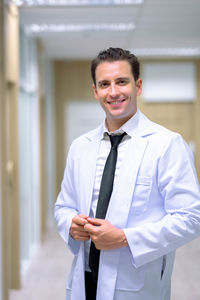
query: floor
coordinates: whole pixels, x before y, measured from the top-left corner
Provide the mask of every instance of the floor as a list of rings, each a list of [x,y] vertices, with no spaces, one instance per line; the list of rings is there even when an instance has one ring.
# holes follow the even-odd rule
[[[28,271],[21,290],[10,290],[10,300],[65,300],[65,294],[66,278],[69,271],[72,259],[72,256],[68,249],[60,237],[55,230],[51,230],[47,234],[39,252],[36,256],[31,266]]]
[[[38,254],[35,258],[32,265],[27,273],[26,279],[24,281],[21,290],[17,291],[12,290],[10,293],[10,300],[65,300],[65,289],[66,277],[69,271],[72,258],[71,254],[55,230],[50,230],[47,235],[44,242]],[[200,238],[178,249],[176,257],[175,266],[172,279],[172,295],[171,300],[200,300]]]

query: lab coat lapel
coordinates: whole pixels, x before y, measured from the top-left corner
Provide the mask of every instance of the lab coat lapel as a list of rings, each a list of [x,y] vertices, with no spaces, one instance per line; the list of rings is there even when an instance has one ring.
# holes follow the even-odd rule
[[[148,143],[148,139],[137,135],[135,135],[130,141],[120,170],[119,177],[117,177],[116,183],[111,197],[106,219],[107,218],[112,224],[116,224],[120,228],[125,228],[131,203],[135,184],[139,168],[146,148]]]
[[[80,183],[80,209],[81,213],[83,213],[87,215],[89,215],[91,203],[94,184],[95,175],[97,159],[99,148],[100,142],[100,138],[96,139],[88,140],[88,143],[87,148],[85,152],[85,156],[81,159],[80,166],[80,179],[79,177]]]

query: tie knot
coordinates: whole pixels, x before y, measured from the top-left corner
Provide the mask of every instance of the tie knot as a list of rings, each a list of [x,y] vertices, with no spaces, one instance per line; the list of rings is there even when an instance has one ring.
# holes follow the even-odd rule
[[[117,135],[109,135],[109,136],[111,143],[112,148],[117,148],[120,143],[122,139],[126,134],[125,131],[123,134]]]

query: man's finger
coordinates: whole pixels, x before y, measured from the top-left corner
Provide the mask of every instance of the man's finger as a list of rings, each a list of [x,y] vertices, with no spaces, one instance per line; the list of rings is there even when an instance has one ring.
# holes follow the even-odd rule
[[[85,241],[90,239],[90,236],[88,235],[84,235],[76,234],[72,237],[76,240],[84,240]]]
[[[91,224],[98,226],[103,225],[101,224],[105,223],[105,220],[104,219],[92,218],[87,218],[87,221]]]
[[[86,218],[83,218],[79,215],[76,216],[71,220],[78,225],[80,225],[85,226],[83,225],[87,224],[87,222],[88,222]]]
[[[83,214],[79,214],[78,216],[84,219],[88,219],[86,218],[90,217]]]
[[[93,233],[92,234],[96,231],[96,226],[95,226],[92,224],[87,223],[84,227],[85,231],[89,233]]]

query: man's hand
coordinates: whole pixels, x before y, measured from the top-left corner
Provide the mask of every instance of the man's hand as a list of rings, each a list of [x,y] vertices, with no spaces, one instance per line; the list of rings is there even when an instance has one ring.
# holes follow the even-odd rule
[[[88,240],[90,239],[90,235],[88,233],[84,228],[84,226],[88,223],[87,218],[89,217],[83,214],[78,214],[80,215],[76,215],[72,220],[72,223],[70,229],[70,234],[75,240],[84,241]]]
[[[128,245],[125,234],[124,234],[123,230],[120,229],[116,227],[107,221],[108,220],[93,218],[87,218],[87,222],[84,226],[85,231],[87,231],[95,245],[96,248],[100,250],[110,250],[123,247]]]

